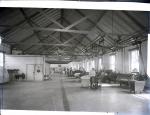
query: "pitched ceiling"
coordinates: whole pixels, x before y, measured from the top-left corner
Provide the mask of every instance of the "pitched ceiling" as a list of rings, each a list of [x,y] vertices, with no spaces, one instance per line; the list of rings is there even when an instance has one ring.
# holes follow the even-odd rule
[[[0,8],[0,35],[4,38],[2,42],[12,46],[12,48],[20,50],[25,54],[29,54],[40,55],[42,54],[47,55],[59,55],[76,56],[85,55],[85,56],[105,53],[109,51],[114,51],[132,44],[136,40],[144,41],[147,40],[147,27],[148,23],[147,12],[115,11],[91,10],[62,9],[48,9],[10,8]]]

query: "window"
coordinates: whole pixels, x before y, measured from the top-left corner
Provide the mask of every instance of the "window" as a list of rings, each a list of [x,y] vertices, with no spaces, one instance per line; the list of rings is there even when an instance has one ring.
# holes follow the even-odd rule
[[[99,64],[98,67],[100,71],[102,68],[102,60],[103,59],[99,58]]]
[[[83,67],[86,71],[86,64],[84,59],[83,63]]]
[[[3,54],[4,53],[0,52],[0,66],[3,66]]]
[[[1,46],[2,39],[0,35],[0,44]]]
[[[87,68],[88,73],[90,70],[90,62],[88,60],[86,64]]]
[[[94,68],[95,70],[95,61],[93,59],[91,62],[91,69]]]
[[[135,49],[137,50],[134,50],[130,51],[129,57],[130,55],[130,62],[129,60],[130,64],[129,68],[130,72],[139,72],[139,50]]]
[[[150,64],[150,34],[148,34],[148,49],[147,47],[148,51],[147,64],[147,73],[150,78],[150,70],[149,72]]]
[[[80,66],[79,62],[78,64],[77,62],[77,68],[75,69],[79,70]]]
[[[110,55],[110,69],[114,71],[115,71],[115,62],[116,64],[115,59],[115,55]]]

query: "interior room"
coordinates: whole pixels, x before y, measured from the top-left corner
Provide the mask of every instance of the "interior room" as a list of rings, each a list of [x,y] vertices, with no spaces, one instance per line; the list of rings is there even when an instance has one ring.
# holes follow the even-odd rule
[[[149,0],[77,0],[80,1],[92,1],[105,2],[131,2],[144,3],[149,3]],[[75,1],[76,0],[74,0],[74,1]]]
[[[150,44],[148,43],[149,23],[149,12],[140,11],[98,10],[76,9],[69,9],[25,8],[0,8],[0,65],[1,107],[2,109],[21,110],[36,110],[59,111],[77,111],[100,112],[110,112],[129,113],[149,115],[150,111],[150,98],[149,91],[150,85],[148,71],[148,48]]]
[[[43,0],[46,1],[90,1],[94,2],[92,1],[105,2],[134,2],[145,3],[149,3],[149,0]],[[37,1],[35,0],[26,0],[29,1]],[[3,1],[7,1],[9,0],[0,0]],[[9,1],[14,1],[15,0],[11,0]],[[21,0],[22,1],[24,0]],[[19,1],[20,1],[20,0],[19,0]]]

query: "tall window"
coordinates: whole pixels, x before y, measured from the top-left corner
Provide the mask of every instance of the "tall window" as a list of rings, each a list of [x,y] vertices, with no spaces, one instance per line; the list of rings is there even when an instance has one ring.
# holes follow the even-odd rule
[[[2,68],[3,64],[3,54],[4,53],[0,52],[0,65]]]
[[[77,62],[77,70],[79,70],[80,66],[79,62],[78,64]]]
[[[90,64],[89,59],[86,64],[87,68],[86,70],[89,72],[90,70]]]
[[[130,62],[129,60],[130,63],[130,67],[129,65],[130,72],[139,72],[139,50],[135,49],[137,50],[134,50],[130,51],[129,57],[130,55]]]
[[[2,42],[2,40],[1,35],[0,37],[0,46]]]
[[[115,59],[115,55],[110,55],[110,69],[114,71],[115,71],[115,66],[116,60]]]
[[[100,71],[102,68],[102,60],[103,59],[99,58],[99,64],[98,67]]]
[[[83,67],[86,71],[86,64],[84,59],[83,63]]]
[[[91,69],[94,68],[95,70],[95,61],[93,59],[91,62]]]

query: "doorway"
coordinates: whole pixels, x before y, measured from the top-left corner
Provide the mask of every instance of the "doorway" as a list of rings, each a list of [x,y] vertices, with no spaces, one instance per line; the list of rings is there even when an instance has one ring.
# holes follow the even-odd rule
[[[26,69],[27,73],[26,71],[27,75],[26,73],[27,77],[27,80],[41,80],[39,81],[43,80],[43,64],[28,64],[26,65],[27,71]]]
[[[26,74],[27,76],[27,80],[35,80],[35,65],[31,64],[27,64],[26,66],[27,70]]]

